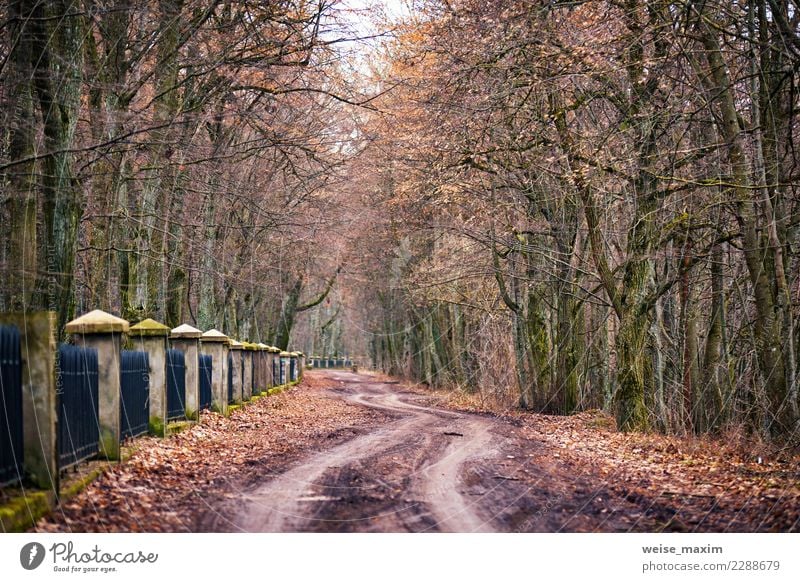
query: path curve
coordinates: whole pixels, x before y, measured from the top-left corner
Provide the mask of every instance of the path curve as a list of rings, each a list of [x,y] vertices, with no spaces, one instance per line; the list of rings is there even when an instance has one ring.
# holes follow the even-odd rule
[[[478,514],[475,498],[464,495],[465,481],[462,469],[467,461],[498,456],[489,428],[491,421],[482,417],[426,407],[413,402],[414,395],[398,392],[397,385],[372,381],[366,376],[336,371],[327,375],[340,384],[337,393],[351,402],[381,410],[394,418],[371,432],[310,456],[289,470],[255,487],[242,498],[233,521],[235,530],[251,532],[326,531],[346,523],[349,531],[410,531],[477,532],[494,532],[492,525]],[[348,504],[347,500],[369,495],[384,487],[401,493],[404,502],[385,509],[368,504]],[[392,464],[385,481],[381,479],[379,466],[388,462]]]

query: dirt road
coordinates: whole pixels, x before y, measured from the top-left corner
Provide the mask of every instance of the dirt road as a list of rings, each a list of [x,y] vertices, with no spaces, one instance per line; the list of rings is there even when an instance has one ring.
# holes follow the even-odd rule
[[[313,455],[291,469],[243,494],[238,512],[231,521],[233,530],[268,532],[289,531],[422,531],[485,532],[495,530],[488,519],[479,512],[475,498],[467,494],[461,472],[466,461],[490,458],[500,455],[490,434],[492,421],[476,416],[429,408],[415,403],[415,395],[408,393],[398,393],[396,385],[375,382],[364,376],[339,371],[328,373],[341,386],[333,390],[348,401],[380,410],[392,419],[375,430]]]
[[[656,504],[618,497],[593,475],[582,475],[572,468],[553,463],[539,453],[535,444],[522,439],[512,422],[487,415],[462,413],[424,406],[425,398],[393,383],[381,383],[370,377],[341,371],[324,372],[337,386],[329,391],[347,401],[381,411],[389,420],[352,439],[310,455],[284,472],[266,478],[233,498],[206,519],[204,529],[219,531],[272,532],[343,531],[382,532],[412,531],[467,532],[589,530],[621,531],[659,529],[672,515],[660,515]]]

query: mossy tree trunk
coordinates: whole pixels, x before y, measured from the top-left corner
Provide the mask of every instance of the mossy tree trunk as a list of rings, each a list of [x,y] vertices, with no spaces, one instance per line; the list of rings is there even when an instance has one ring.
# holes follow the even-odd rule
[[[711,280],[711,310],[708,322],[702,369],[702,379],[701,404],[702,414],[697,427],[699,431],[710,431],[724,424],[726,417],[726,408],[725,403],[728,399],[727,391],[721,379],[724,373],[723,354],[723,341],[725,322],[725,303],[723,285],[723,252],[718,244],[712,250],[709,267]]]
[[[766,393],[767,409],[763,424],[765,433],[773,436],[784,435],[792,431],[798,420],[797,403],[790,395],[793,378],[787,382],[787,361],[791,360],[793,354],[785,340],[793,334],[784,332],[786,295],[781,275],[784,262],[783,244],[778,238],[773,212],[769,213],[765,227],[759,224],[759,214],[756,207],[760,189],[755,187],[751,178],[752,166],[747,154],[746,137],[736,106],[737,99],[727,63],[724,57],[718,36],[721,28],[714,24],[717,16],[702,9],[695,26],[703,48],[704,80],[710,98],[719,110],[717,124],[724,140],[733,184],[730,190],[743,242],[742,250],[753,289],[756,315],[754,324],[755,346]]]
[[[30,28],[33,38],[33,51],[37,65],[34,71],[34,85],[43,125],[45,154],[41,161],[41,187],[43,200],[44,222],[43,236],[39,246],[39,264],[45,267],[45,279],[39,283],[40,305],[58,312],[58,329],[63,330],[65,323],[74,317],[74,268],[78,227],[83,207],[82,191],[73,174],[73,158],[71,151],[81,98],[83,59],[84,16],[75,10],[72,3],[61,0],[38,4],[33,10]]]
[[[35,166],[35,107],[33,86],[34,54],[34,44],[29,25],[37,3],[24,0],[9,1],[9,21],[6,27],[6,46],[12,47],[7,64],[3,118],[5,119],[2,147],[6,148],[3,156],[11,164],[0,177],[0,186],[6,193],[7,214],[10,221],[9,228],[1,233],[2,246],[0,250],[7,254],[7,263],[12,271],[3,275],[1,310],[23,310],[32,306],[32,300],[37,281],[37,207],[38,201],[37,186],[34,178]]]
[[[288,349],[291,335],[291,331],[294,325],[295,318],[297,314],[316,307],[326,299],[332,290],[341,268],[340,266],[334,274],[327,282],[324,289],[314,298],[305,303],[300,304],[300,299],[305,283],[305,276],[298,277],[285,296],[273,343],[277,347],[283,350]]]
[[[86,2],[87,12],[91,18],[85,37],[86,72],[91,81],[88,93],[88,107],[94,122],[90,124],[93,142],[111,144],[107,152],[96,161],[88,188],[91,207],[96,214],[87,226],[92,269],[85,275],[91,295],[88,303],[104,310],[120,313],[122,303],[119,290],[110,283],[119,279],[121,268],[126,262],[129,251],[128,229],[130,225],[125,223],[128,205],[127,192],[130,162],[128,152],[117,144],[127,129],[125,122],[126,113],[136,92],[129,87],[128,31],[132,20],[131,0],[115,0],[107,6],[100,6],[94,1]]]

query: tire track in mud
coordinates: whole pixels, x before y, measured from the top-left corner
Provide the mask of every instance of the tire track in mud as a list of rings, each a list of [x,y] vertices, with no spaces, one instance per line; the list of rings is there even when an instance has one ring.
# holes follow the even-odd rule
[[[287,471],[255,487],[242,497],[232,524],[235,530],[253,532],[312,531],[417,531],[484,532],[494,531],[493,525],[478,514],[475,497],[464,494],[466,486],[461,474],[463,465],[467,462],[498,455],[489,429],[492,422],[481,417],[426,407],[414,403],[409,395],[397,392],[394,385],[366,380],[364,376],[337,371],[330,376],[341,384],[336,392],[350,402],[374,408],[391,415],[394,419],[373,431],[311,456]]]

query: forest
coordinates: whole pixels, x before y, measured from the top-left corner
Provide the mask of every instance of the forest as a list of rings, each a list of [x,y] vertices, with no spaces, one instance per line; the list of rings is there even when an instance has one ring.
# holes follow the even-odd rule
[[[676,434],[740,432],[795,445],[800,434],[798,349],[800,345],[800,199],[796,145],[800,42],[800,10],[796,0],[585,0],[417,0],[395,4],[322,0],[8,0],[0,5],[0,311],[57,311],[60,328],[78,314],[101,308],[133,322],[151,317],[172,327],[185,322],[285,348],[291,343],[310,354],[358,356],[366,365],[434,387],[464,391],[490,406],[564,415],[598,408],[612,413],[620,430]]]

